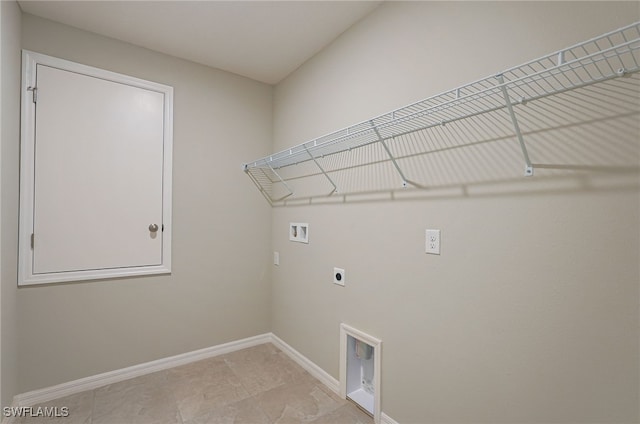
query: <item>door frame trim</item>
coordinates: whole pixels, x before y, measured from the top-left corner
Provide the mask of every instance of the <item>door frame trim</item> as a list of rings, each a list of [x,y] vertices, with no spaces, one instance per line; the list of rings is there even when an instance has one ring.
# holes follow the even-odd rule
[[[129,76],[26,50],[22,50],[21,120],[20,191],[18,277],[18,286],[50,283],[156,274],[167,274],[171,272],[172,186],[173,114],[173,87]],[[32,91],[36,84],[36,68],[39,64],[161,93],[164,95],[163,185],[162,202],[163,231],[162,260],[161,264],[118,268],[59,272],[42,274],[33,274],[33,251],[31,247],[31,237],[34,225],[34,206],[35,108]]]

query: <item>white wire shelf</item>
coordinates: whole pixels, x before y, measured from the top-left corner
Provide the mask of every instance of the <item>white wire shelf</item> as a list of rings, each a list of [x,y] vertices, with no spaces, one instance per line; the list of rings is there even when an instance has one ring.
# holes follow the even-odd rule
[[[294,193],[276,170],[306,162],[313,162],[333,187],[332,193],[339,189],[319,162],[321,158],[376,143],[381,144],[405,186],[413,183],[406,178],[389,146],[388,141],[414,132],[442,126],[459,121],[501,111],[511,119],[513,135],[518,138],[527,177],[533,175],[533,165],[530,160],[524,138],[518,123],[517,111],[519,106],[537,100],[613,79],[627,76],[640,71],[640,21],[499,73],[423,100],[262,158],[243,164],[243,168],[271,202],[288,197]],[[275,200],[269,190],[273,184],[283,184],[285,191],[284,195]]]

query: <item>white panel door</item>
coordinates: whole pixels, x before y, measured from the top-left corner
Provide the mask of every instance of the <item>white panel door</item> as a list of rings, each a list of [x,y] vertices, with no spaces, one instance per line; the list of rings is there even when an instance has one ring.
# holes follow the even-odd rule
[[[25,50],[23,56],[21,135],[19,258],[18,283],[23,285],[153,274],[171,273],[171,194],[173,87],[80,64]]]
[[[162,263],[163,183],[163,129],[164,93],[39,64],[36,69],[37,103],[35,125],[33,227],[33,274],[158,265]],[[157,231],[150,231],[150,225],[159,227]]]

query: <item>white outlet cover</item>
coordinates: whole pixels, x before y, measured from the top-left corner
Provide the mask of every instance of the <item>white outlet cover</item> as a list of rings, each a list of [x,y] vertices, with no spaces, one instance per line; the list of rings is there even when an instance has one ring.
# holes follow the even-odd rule
[[[427,229],[425,233],[425,252],[428,254],[440,255],[440,251],[441,239],[440,230],[434,229]]]
[[[333,283],[338,285],[345,286],[345,281],[346,277],[345,270],[340,268],[334,268],[333,277]]]

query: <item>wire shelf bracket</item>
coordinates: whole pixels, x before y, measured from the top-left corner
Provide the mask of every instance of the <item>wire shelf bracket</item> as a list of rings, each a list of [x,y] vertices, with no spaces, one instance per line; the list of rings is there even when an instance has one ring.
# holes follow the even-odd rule
[[[371,124],[376,136],[386,152],[395,168],[398,173],[402,179],[402,187],[405,188],[408,186],[408,180],[405,176],[402,170],[398,164],[395,158],[384,139],[380,134],[379,130],[374,125],[373,121],[370,121]]]
[[[507,112],[525,163],[525,176],[533,176],[534,170],[517,117],[524,119],[528,112],[520,105],[617,78],[628,77],[640,70],[640,21],[631,24],[485,78],[436,95],[365,121],[311,140],[280,152],[243,164],[243,168],[271,203],[293,196],[293,191],[287,183],[288,177],[282,178],[276,170],[311,160],[333,187],[330,195],[341,191],[332,175],[335,170],[323,168],[318,159],[376,143],[380,143],[401,179],[403,188],[410,184],[417,187],[423,187],[408,180],[398,161],[399,157],[393,154],[394,139],[420,131],[424,131],[467,119],[473,125],[479,117],[503,110]],[[281,185],[289,193],[277,199],[272,198],[274,185]]]
[[[333,190],[328,194],[329,196],[337,192],[337,186],[335,183],[320,164],[317,160],[308,149],[306,146],[305,149],[309,156],[313,161],[315,164],[333,187]]]
[[[526,164],[525,169],[525,176],[533,176],[533,166],[529,157],[526,145],[524,141],[522,133],[515,113],[506,87],[504,81],[504,77],[501,73],[495,76],[500,85],[508,112],[510,116],[514,129],[517,138]]]

